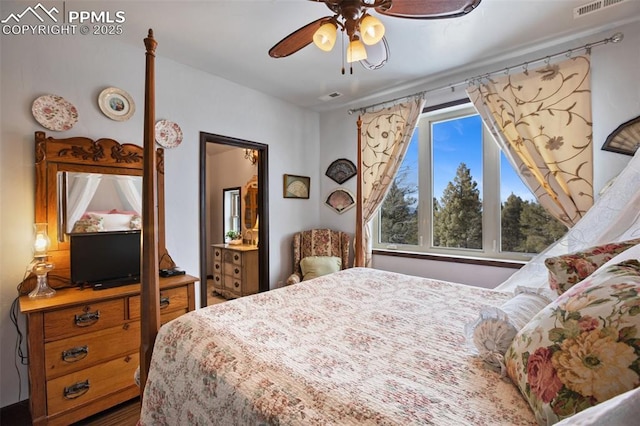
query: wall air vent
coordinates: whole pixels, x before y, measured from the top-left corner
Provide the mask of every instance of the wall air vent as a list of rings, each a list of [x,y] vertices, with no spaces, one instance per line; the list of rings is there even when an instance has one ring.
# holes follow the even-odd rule
[[[320,97],[319,99],[323,101],[327,101],[332,99],[337,98],[342,96],[342,93],[337,92],[333,92],[326,95]]]
[[[602,10],[619,4],[628,1],[626,0],[595,0],[574,9],[573,16],[574,14],[574,19],[590,14],[597,12]]]

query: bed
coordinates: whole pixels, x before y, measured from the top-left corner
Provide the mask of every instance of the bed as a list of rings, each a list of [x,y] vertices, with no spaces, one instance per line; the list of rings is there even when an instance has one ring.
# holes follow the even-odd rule
[[[465,323],[474,320],[483,303],[501,304],[510,294],[364,268],[353,268],[299,284],[205,308],[180,318],[160,330],[147,382],[141,418],[141,425],[214,424],[405,424],[494,424],[525,425],[536,424],[533,415],[515,387],[484,367],[481,360],[471,357],[462,330]]]
[[[640,240],[593,248],[579,259],[589,259],[593,267],[586,276],[555,285],[556,295],[550,294],[546,269],[524,270],[497,291],[365,268],[351,268],[302,283],[196,310],[159,328],[157,266],[153,189],[154,58],[156,45],[151,30],[145,42],[147,53],[145,112],[145,170],[143,185],[143,232],[142,319],[140,380],[142,400],[140,425],[221,425],[256,424],[324,425],[375,424],[497,425],[570,424],[573,413],[582,411],[581,424],[589,424],[589,407],[616,396],[608,384],[580,392],[585,384],[559,378],[560,368],[570,369],[571,364],[551,365],[553,354],[567,355],[577,335],[603,333],[595,343],[606,341],[624,356],[613,358],[613,362],[626,362],[612,370],[611,381],[621,385],[615,391],[626,396],[621,404],[637,403],[640,370]],[[501,346],[501,351],[475,352],[471,335],[494,321],[500,334],[480,343]],[[563,267],[576,255],[554,259]],[[640,177],[640,155],[631,162]],[[514,282],[536,284],[522,291]],[[618,258],[632,246],[636,251],[624,259]],[[617,328],[606,322],[615,314]],[[637,210],[632,222],[639,224]],[[502,331],[509,326],[508,340]],[[615,235],[634,236],[627,231]],[[629,416],[640,414],[635,407]]]

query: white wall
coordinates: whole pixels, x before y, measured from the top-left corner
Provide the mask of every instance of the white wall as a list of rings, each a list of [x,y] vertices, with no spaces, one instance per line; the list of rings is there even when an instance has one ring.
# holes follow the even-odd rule
[[[471,77],[556,53],[609,37],[618,30],[624,33],[624,40],[618,44],[594,47],[591,54],[593,135],[594,169],[594,187],[596,193],[625,166],[631,157],[600,150],[605,138],[622,123],[640,115],[640,88],[637,71],[640,67],[640,25],[630,24],[587,39],[580,39],[568,44],[552,47],[540,52],[489,67],[435,81],[430,84],[395,94],[388,94],[383,98],[361,103],[351,108],[359,108],[370,104],[456,83]],[[373,266],[382,269],[447,280],[486,287],[494,287],[512,274],[515,270],[492,267],[485,267],[376,255],[373,259]],[[337,185],[323,174],[329,164],[337,158],[345,157],[356,163],[357,112],[349,116],[347,108],[321,113],[320,123],[321,169],[321,194],[327,193]],[[339,216],[326,207],[321,209],[321,223],[349,232],[355,232],[355,209],[350,210]],[[436,105],[463,97],[464,86],[452,93],[449,89],[427,93],[427,105]],[[342,184],[355,194],[356,188],[356,178]]]
[[[14,364],[14,347],[16,332],[9,319],[10,306],[17,294],[16,289],[32,256],[30,247],[34,214],[34,131],[44,130],[31,115],[31,102],[42,94],[59,94],[75,105],[79,112],[79,121],[69,132],[46,132],[56,137],[86,136],[91,138],[110,137],[121,142],[142,144],[143,131],[144,74],[145,58],[141,33],[140,49],[122,44],[109,37],[39,36],[0,36],[1,82],[0,183],[0,339],[1,343],[0,381],[0,407],[28,398],[27,369],[20,366],[22,393],[18,394],[18,378]],[[286,200],[282,198],[282,174],[287,173],[308,175],[317,183],[318,173],[314,160],[319,154],[319,115],[257,92],[177,63],[162,57],[162,37],[157,35],[156,86],[156,118],[174,120],[183,130],[184,140],[179,147],[165,151],[167,247],[174,260],[191,275],[199,276],[199,132],[203,131],[268,144],[271,161],[269,166],[270,216],[270,264],[272,285],[286,278],[291,269],[289,237],[294,231],[314,226],[319,220],[316,189],[309,200]],[[136,113],[128,122],[116,122],[103,115],[96,104],[101,90],[112,85],[130,93],[136,103]],[[25,325],[21,316],[22,331]]]

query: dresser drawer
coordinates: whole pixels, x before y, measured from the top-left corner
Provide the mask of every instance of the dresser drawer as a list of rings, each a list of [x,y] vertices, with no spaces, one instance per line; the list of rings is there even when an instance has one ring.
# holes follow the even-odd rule
[[[54,379],[47,382],[47,412],[49,417],[59,412],[99,399],[109,394],[118,392],[135,385],[134,374],[139,362],[138,352],[134,352],[111,361]]]
[[[189,300],[188,295],[188,289],[185,287],[172,288],[174,289],[161,290],[160,295],[160,312],[164,323],[165,313],[177,311],[187,312]],[[140,309],[140,303],[141,297],[139,296],[129,297],[129,319],[139,319],[141,314]]]
[[[109,359],[136,351],[140,345],[140,322],[128,322],[122,325],[62,340],[45,343],[45,370],[47,380],[90,367]]]
[[[219,273],[214,273],[212,279],[213,289],[217,291],[220,291],[223,287],[222,275]]]
[[[224,266],[224,274],[228,276],[232,276],[238,278],[236,279],[241,279],[241,277],[242,269],[240,265],[238,265],[230,263],[225,263]]]
[[[121,298],[107,301],[77,305],[73,307],[44,313],[44,336],[47,341],[67,337],[74,336],[112,327],[121,324],[125,319],[125,312],[124,299]]]
[[[223,262],[226,264],[230,264],[241,265],[242,263],[242,257],[240,253],[236,251],[232,250],[225,250],[223,253]]]

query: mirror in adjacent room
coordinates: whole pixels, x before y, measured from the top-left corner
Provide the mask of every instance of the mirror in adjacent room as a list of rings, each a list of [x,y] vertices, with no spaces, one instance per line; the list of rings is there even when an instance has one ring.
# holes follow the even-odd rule
[[[109,232],[141,229],[142,195],[142,176],[93,173],[67,172],[58,172],[58,181],[61,187],[58,193],[61,198],[59,202],[64,213],[60,216],[64,233]]]
[[[228,237],[230,230],[241,236],[242,231],[241,226],[241,187],[236,187],[234,188],[227,188],[223,189],[223,235]]]
[[[257,175],[255,175],[245,184],[244,197],[244,230],[258,230],[258,182]]]

